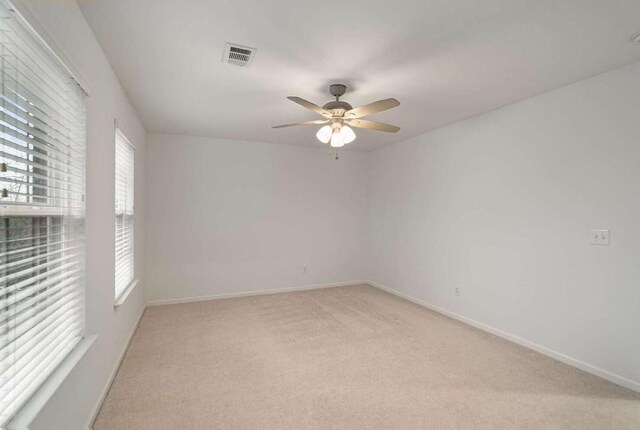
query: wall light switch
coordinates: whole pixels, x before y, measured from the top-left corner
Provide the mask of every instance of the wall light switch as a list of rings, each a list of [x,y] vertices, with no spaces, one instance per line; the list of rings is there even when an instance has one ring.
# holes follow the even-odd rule
[[[594,245],[601,245],[608,246],[610,243],[610,237],[609,230],[596,230],[592,229],[591,232],[591,244]]]

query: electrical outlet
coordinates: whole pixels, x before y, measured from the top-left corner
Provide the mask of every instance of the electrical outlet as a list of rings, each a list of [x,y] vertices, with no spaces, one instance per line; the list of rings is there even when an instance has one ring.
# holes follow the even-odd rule
[[[455,296],[459,297],[461,293],[461,289],[460,287],[456,287],[454,292]]]
[[[589,232],[591,232],[591,245],[601,245],[608,246],[610,243],[610,237],[609,230],[601,230],[593,229]]]

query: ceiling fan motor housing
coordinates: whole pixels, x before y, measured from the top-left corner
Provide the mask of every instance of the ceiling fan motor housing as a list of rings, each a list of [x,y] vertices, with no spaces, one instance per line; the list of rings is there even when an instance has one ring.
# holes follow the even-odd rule
[[[343,114],[343,113],[352,109],[352,107],[349,103],[342,101],[336,100],[338,101],[333,101],[326,103],[323,107],[323,109],[330,111],[335,114],[339,115],[339,116]]]

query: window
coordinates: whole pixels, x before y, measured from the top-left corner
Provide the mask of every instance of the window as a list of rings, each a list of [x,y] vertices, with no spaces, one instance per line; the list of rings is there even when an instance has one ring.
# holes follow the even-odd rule
[[[116,129],[115,146],[115,295],[116,303],[122,300],[127,292],[133,284],[134,278],[134,149],[121,131]]]
[[[85,121],[84,94],[76,82],[17,14],[0,2],[0,190],[0,365],[0,427],[4,426],[48,376],[77,344],[84,334],[84,311]]]

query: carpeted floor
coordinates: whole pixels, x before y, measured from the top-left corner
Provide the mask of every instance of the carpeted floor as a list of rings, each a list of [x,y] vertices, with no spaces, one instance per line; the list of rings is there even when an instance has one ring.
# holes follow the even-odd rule
[[[640,395],[369,286],[357,286],[163,306],[147,309],[94,426],[95,430],[288,429],[640,429]]]

